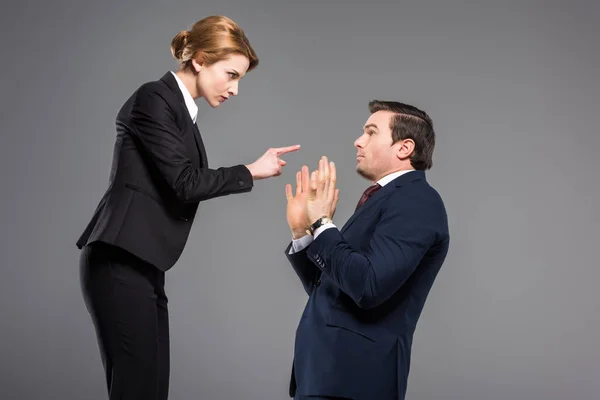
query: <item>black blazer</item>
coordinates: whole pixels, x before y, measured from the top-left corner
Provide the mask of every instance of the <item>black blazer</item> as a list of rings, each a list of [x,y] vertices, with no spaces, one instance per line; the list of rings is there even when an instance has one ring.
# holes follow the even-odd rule
[[[167,72],[160,80],[143,84],[124,104],[116,118],[117,134],[108,189],[100,201],[89,223],[76,243],[80,249],[87,244],[98,241],[114,245],[124,249],[164,271],[170,269],[179,258],[186,243],[200,201],[231,194],[251,191],[254,180],[245,165],[209,169],[204,145],[197,126],[192,120],[177,82],[171,72]]]

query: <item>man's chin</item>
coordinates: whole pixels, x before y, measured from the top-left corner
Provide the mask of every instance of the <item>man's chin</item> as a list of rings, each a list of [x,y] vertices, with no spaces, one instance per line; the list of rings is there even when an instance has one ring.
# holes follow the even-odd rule
[[[356,171],[360,176],[368,180],[371,180],[371,177],[369,173],[361,168],[360,166],[357,166]]]

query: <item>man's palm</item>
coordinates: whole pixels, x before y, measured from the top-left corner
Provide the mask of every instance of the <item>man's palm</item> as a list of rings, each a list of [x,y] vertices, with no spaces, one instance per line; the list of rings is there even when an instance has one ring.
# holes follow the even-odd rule
[[[299,232],[306,230],[307,220],[307,194],[301,193],[296,195],[292,199],[288,200],[287,209],[287,216],[288,224],[291,230]]]
[[[336,208],[340,190],[336,188],[337,175],[334,163],[328,161],[327,157],[323,156],[320,160],[318,170],[313,171],[310,177],[307,204],[307,211],[308,225],[322,217],[326,217],[333,218]]]
[[[286,191],[287,205],[286,214],[289,227],[295,236],[302,236],[308,228],[307,221],[307,208],[309,185],[309,172],[307,166],[303,166],[301,172],[299,171],[296,176],[296,192],[294,196],[292,193],[292,188],[290,184],[286,184]]]

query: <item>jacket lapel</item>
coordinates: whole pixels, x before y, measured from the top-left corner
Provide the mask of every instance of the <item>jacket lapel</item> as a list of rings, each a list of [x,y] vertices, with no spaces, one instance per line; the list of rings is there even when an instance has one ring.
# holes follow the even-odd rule
[[[197,124],[193,122],[191,118],[189,118],[189,125],[192,127],[194,139],[200,158],[200,163],[204,165],[204,166],[208,166],[208,162],[205,147],[202,140]],[[175,95],[181,103],[185,109],[187,114],[189,115],[185,101],[183,95],[175,78],[169,70],[161,79],[169,88]]]
[[[367,200],[364,205],[357,210],[348,220],[341,230],[342,235],[353,223],[356,219],[377,202],[377,200],[389,194],[393,190],[392,185],[388,184],[381,189],[374,193],[372,197]]]
[[[171,71],[168,71],[168,72],[164,74],[162,78],[160,79],[175,95],[182,104],[183,106],[187,111],[187,107],[185,105],[185,101],[182,93],[176,80]]]
[[[200,156],[201,160],[201,164],[203,164],[203,166],[208,167],[208,162],[206,152],[206,150],[198,127],[197,124],[192,122],[192,123],[194,130],[194,137]]]
[[[341,230],[342,235],[364,212],[377,203],[377,200],[382,198],[390,194],[397,189],[408,183],[425,178],[425,174],[424,171],[417,170],[406,173],[398,177],[384,186],[383,188],[379,190],[360,208],[351,216]]]

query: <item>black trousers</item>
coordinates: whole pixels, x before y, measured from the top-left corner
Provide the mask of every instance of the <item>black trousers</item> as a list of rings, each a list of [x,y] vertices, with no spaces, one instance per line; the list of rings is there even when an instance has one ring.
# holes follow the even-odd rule
[[[80,273],[83,296],[94,325],[106,377],[106,382],[110,400],[164,400],[168,398],[170,368],[169,331],[167,300],[164,290],[164,272],[121,249],[107,244],[96,242],[83,248],[80,260]]]

